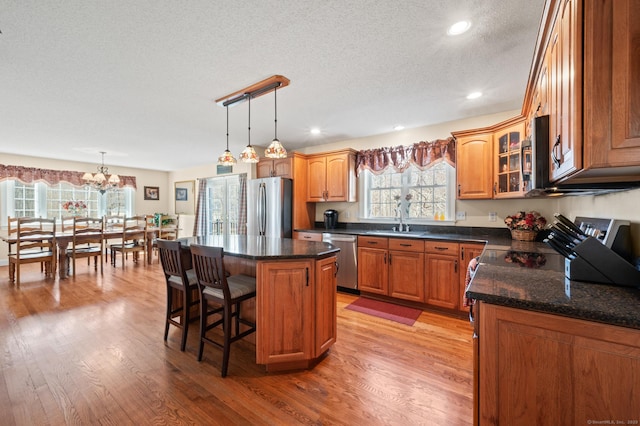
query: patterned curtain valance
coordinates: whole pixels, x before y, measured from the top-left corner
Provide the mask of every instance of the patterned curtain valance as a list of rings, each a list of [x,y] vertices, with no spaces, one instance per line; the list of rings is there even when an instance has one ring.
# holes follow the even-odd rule
[[[430,142],[421,141],[410,146],[400,146],[359,151],[356,156],[356,174],[359,175],[360,171],[366,169],[370,170],[373,174],[381,174],[389,167],[393,167],[397,172],[401,172],[405,170],[412,164],[422,170],[426,169],[441,161],[445,161],[455,168],[455,139],[451,137],[444,140],[437,140]]]
[[[26,184],[37,182],[44,182],[50,185],[55,185],[61,182],[65,182],[77,186],[82,186],[86,184],[82,178],[84,172],[45,169],[29,167],[6,165],[0,164],[0,181],[11,179],[16,179]],[[118,187],[129,187],[136,188],[136,176],[126,176],[118,175],[120,179]]]

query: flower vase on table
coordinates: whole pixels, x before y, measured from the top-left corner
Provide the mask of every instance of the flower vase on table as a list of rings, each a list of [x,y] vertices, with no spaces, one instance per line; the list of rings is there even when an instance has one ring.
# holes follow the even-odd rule
[[[69,216],[77,217],[81,217],[85,216],[86,208],[87,210],[87,205],[82,201],[75,201],[71,200],[66,202],[62,204],[63,209],[67,212]]]

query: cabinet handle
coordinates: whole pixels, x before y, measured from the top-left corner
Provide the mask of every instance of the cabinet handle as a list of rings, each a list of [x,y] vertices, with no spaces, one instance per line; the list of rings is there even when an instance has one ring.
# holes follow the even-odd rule
[[[384,256],[384,263],[387,264],[387,253],[385,253]]]
[[[461,260],[463,261],[465,260],[464,247],[462,247],[461,250]]]
[[[392,256],[390,252],[389,254],[389,265],[393,264],[392,263]]]
[[[458,188],[458,197],[460,197],[461,193],[461,186],[459,183],[457,190]]]
[[[309,236],[303,236],[304,239],[311,239],[311,237]]]
[[[398,244],[403,247],[412,247],[412,244],[402,243]]]
[[[438,246],[434,247],[435,249],[440,251],[444,251],[448,250],[448,247],[441,247]]]
[[[367,241],[368,244],[372,244],[375,245],[379,243],[376,241]]]
[[[454,262],[454,273],[457,273],[458,271],[458,262],[456,259]]]
[[[561,135],[557,135],[557,137],[553,146],[551,154],[552,155],[552,159],[557,168],[561,165],[561,160],[560,162],[559,156],[556,155],[556,149],[560,146],[561,140]]]
[[[335,268],[334,277],[337,277],[337,275],[339,268],[339,264],[336,260],[335,264]]]
[[[304,269],[306,269],[306,285],[308,288],[309,284],[309,269],[308,267]]]
[[[497,195],[497,182],[494,182],[493,189],[494,196],[495,195]]]

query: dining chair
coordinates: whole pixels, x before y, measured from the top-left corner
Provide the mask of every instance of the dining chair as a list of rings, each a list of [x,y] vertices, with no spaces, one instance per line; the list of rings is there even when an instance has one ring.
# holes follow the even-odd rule
[[[147,222],[145,216],[138,216],[128,217],[123,220],[122,234],[119,243],[111,244],[110,247],[111,262],[114,267],[116,266],[116,256],[119,251],[121,254],[123,268],[125,265],[125,260],[129,253],[133,253],[133,258],[134,262],[138,261],[140,252],[142,252],[145,259],[147,252]]]
[[[191,260],[188,250],[183,250],[180,241],[174,241],[159,239],[157,241],[158,253],[163,269],[165,275],[167,295],[167,301],[165,321],[164,340],[167,341],[170,324],[182,329],[180,351],[185,350],[190,319],[190,315],[192,307],[198,305],[200,299],[194,298],[194,292],[197,296],[198,289],[197,278],[194,271],[191,267]],[[174,296],[174,291],[179,291],[182,299],[180,305],[175,307]],[[174,318],[180,317],[179,322]]]
[[[34,263],[40,263],[44,265],[44,271],[47,276],[54,277],[56,266],[56,242],[55,238],[56,226],[55,219],[29,218],[23,217],[17,219],[16,234],[16,243],[15,251],[9,254],[9,277],[11,282],[15,282],[16,286],[20,287],[20,266],[23,264]]]
[[[92,257],[94,258],[94,269],[97,270],[98,258],[100,262],[100,273],[103,274],[104,242],[104,220],[101,218],[73,217],[73,234],[71,247],[67,249],[66,256],[71,259],[73,268],[73,275],[75,278],[76,272],[76,260],[80,258],[87,258],[89,264]]]
[[[223,259],[224,253],[222,248],[198,245],[191,245],[192,263],[196,275],[200,297],[200,338],[198,354],[198,362],[202,359],[204,343],[207,343],[222,348],[223,356],[221,376],[226,377],[228,368],[230,344],[256,331],[255,323],[241,317],[241,302],[256,297],[256,281],[254,277],[239,274],[228,276],[225,271]],[[222,324],[223,338],[222,343],[206,335],[212,329]],[[249,327],[240,333],[240,323]],[[232,322],[235,317],[235,324],[234,333],[232,336]],[[212,322],[208,322],[210,316],[215,316]],[[210,301],[214,306],[210,306]]]
[[[159,229],[158,238],[169,240],[174,240],[178,238],[179,222],[179,216],[177,215],[165,214],[167,215],[160,215],[159,220]]]

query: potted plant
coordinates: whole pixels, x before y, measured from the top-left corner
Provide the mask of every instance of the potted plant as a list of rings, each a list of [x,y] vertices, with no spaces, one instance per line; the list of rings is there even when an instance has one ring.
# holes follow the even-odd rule
[[[547,223],[546,219],[537,212],[533,211],[528,212],[520,211],[505,218],[505,223],[510,230],[513,239],[524,241],[534,241],[538,232],[543,229]]]

